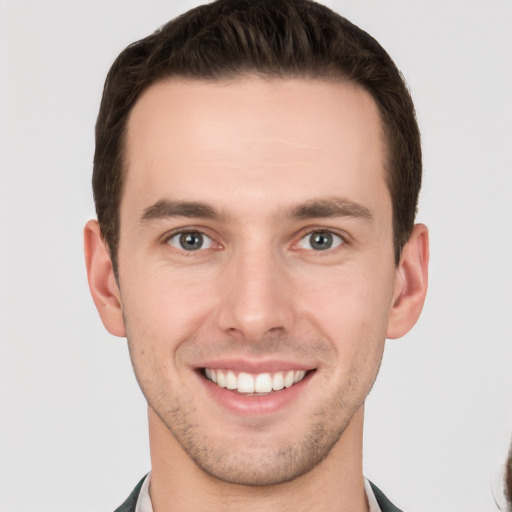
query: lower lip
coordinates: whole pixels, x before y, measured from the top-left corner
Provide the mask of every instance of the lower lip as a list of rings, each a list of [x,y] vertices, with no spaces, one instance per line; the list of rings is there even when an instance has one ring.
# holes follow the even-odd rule
[[[302,381],[288,388],[260,396],[242,394],[220,387],[204,377],[200,372],[199,377],[203,384],[214,399],[219,404],[224,408],[238,415],[245,416],[260,416],[275,413],[289,406],[305,389],[315,372],[310,370]]]

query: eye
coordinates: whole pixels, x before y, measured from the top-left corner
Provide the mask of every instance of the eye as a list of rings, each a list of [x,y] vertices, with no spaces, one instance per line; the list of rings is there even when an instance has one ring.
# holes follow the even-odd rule
[[[188,231],[177,233],[170,237],[166,242],[173,247],[186,251],[195,251],[203,249],[208,249],[212,247],[213,243],[212,239],[203,233],[198,231]]]
[[[309,233],[300,240],[298,246],[303,249],[318,251],[322,251],[338,247],[344,243],[342,237],[329,231],[323,230],[318,230]]]

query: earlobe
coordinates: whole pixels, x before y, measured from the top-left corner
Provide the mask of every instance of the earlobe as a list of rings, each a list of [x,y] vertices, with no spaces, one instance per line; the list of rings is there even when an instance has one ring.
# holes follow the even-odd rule
[[[110,254],[106,243],[102,237],[99,225],[96,220],[90,220],[86,225],[84,229],[84,248],[88,280],[92,297],[105,328],[113,335],[123,337],[126,335],[124,325],[121,304],[120,292],[114,274]]]
[[[395,289],[386,334],[387,338],[398,338],[406,334],[416,323],[422,310],[425,299],[428,283],[428,271],[429,249],[428,230],[424,224],[416,224],[413,229],[411,236],[403,249],[400,263],[396,270]]]

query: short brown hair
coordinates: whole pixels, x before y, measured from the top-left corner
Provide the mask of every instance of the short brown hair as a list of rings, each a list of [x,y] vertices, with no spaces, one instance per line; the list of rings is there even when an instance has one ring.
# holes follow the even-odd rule
[[[422,173],[420,137],[412,100],[401,74],[390,57],[374,38],[333,11],[310,0],[219,0],[195,8],[172,20],[152,34],[128,46],[116,59],[107,76],[96,126],[96,149],[94,158],[93,189],[97,214],[102,233],[108,245],[116,274],[120,224],[119,211],[123,188],[124,144],[127,121],[132,108],[143,91],[156,82],[174,76],[206,80],[235,77],[247,73],[280,78],[303,77],[334,81],[347,80],[360,86],[370,93],[379,108],[387,145],[387,183],[392,200],[395,259],[398,264],[402,248],[409,238],[414,224]]]

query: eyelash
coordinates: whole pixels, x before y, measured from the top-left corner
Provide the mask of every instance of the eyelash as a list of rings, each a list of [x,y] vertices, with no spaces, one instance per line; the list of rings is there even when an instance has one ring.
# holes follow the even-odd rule
[[[305,240],[315,234],[329,235],[333,244],[337,244],[335,246],[317,250],[301,247],[298,249],[302,248],[317,253],[329,254],[338,249],[346,243],[346,237],[337,232],[330,229],[324,228],[315,228],[309,230],[301,236],[296,244],[300,246],[301,242]],[[312,244],[311,240],[309,243]]]
[[[161,243],[168,246],[172,250],[178,251],[182,255],[191,256],[195,253],[210,249],[217,249],[222,248],[222,245],[215,241],[214,237],[211,236],[202,229],[191,227],[180,229],[164,235],[161,239]],[[292,244],[292,249],[299,250],[303,249],[315,253],[323,255],[331,254],[347,244],[347,236],[329,228],[321,227],[310,228],[306,231],[301,233],[297,241]],[[324,249],[315,250],[306,248],[298,247],[301,242],[316,233],[327,234],[339,239],[338,245]],[[175,247],[170,243],[173,238],[188,234],[197,234],[210,240],[210,246],[205,248],[201,247],[194,250],[187,250],[182,247]]]
[[[167,234],[163,236],[161,240],[164,245],[166,244],[171,250],[179,251],[181,255],[182,254],[189,256],[197,252],[203,251],[207,249],[214,248],[219,248],[222,246],[216,242],[213,237],[206,233],[201,229],[190,227],[191,228],[180,229]],[[201,247],[197,249],[193,250],[187,250],[182,247],[176,247],[171,244],[171,240],[176,237],[182,236],[185,235],[199,235],[202,237],[206,238],[210,241],[210,245],[205,248]]]
[[[340,251],[344,251],[351,242],[351,237],[346,233],[335,228],[328,227],[324,225],[314,225],[303,228],[299,234],[295,239],[291,248],[294,252],[298,252],[308,256],[317,258],[322,257],[328,257],[338,255]],[[339,239],[336,246],[320,250],[315,250],[311,248],[303,248],[299,244],[316,233],[328,234]]]

